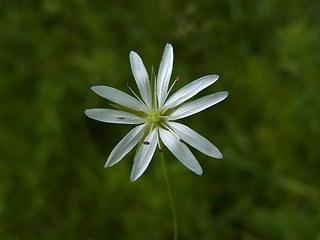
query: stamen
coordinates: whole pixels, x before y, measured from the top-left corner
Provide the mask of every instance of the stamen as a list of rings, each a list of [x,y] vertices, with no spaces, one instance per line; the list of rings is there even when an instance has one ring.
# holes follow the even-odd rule
[[[150,145],[150,142],[148,141],[143,141],[142,143],[146,145]],[[149,136],[153,128],[153,124],[152,123],[150,130],[149,129],[149,134],[148,134]],[[146,139],[145,138],[145,140],[146,140]]]
[[[179,141],[185,144],[187,143],[182,139],[180,137]]]
[[[168,96],[176,82],[177,82],[181,79],[180,78],[178,75],[175,80],[171,86],[169,90],[166,95],[165,99],[167,99]]]
[[[157,149],[159,153],[160,151],[160,153],[164,151],[162,150],[160,145],[159,138],[157,144],[158,145],[158,149]]]
[[[128,81],[127,80],[126,85],[129,89],[134,95],[142,104],[146,105],[139,97],[132,89],[130,86]]]
[[[122,117],[117,117],[117,119],[125,119]]]
[[[169,131],[176,137],[177,137],[178,140],[179,138],[179,142],[181,138],[167,125],[166,124],[162,124],[163,127]]]

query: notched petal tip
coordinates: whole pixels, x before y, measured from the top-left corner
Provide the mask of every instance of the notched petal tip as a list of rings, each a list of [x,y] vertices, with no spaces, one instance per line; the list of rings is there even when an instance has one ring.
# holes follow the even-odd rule
[[[218,149],[217,148],[218,152],[216,152],[214,156],[211,156],[217,159],[223,159],[224,157],[220,150]]]
[[[229,96],[229,92],[227,91],[221,91],[220,93],[224,95],[223,99],[220,101],[222,101],[228,97]]]
[[[173,47],[171,43],[166,43],[166,46],[164,47],[169,47],[173,49]]]
[[[108,168],[112,166],[114,165],[112,165],[107,162],[106,162],[104,166],[104,168]]]
[[[198,167],[193,169],[192,171],[198,175],[201,176],[203,174],[203,170],[200,164],[198,162],[199,166]]]
[[[92,86],[91,89],[92,91],[101,96],[101,92],[102,88],[107,87],[102,85],[98,85],[96,86]]]
[[[134,182],[142,176],[142,174],[138,175],[137,173],[132,173],[130,177],[130,182]]]
[[[224,157],[221,152],[221,156],[215,157],[218,159],[223,159]]]
[[[202,176],[203,174],[203,170],[201,166],[199,164],[199,167],[194,169],[189,169],[191,170],[196,174],[199,176]]]
[[[94,109],[86,109],[84,112],[84,113],[87,117],[92,118],[92,111],[93,113]]]
[[[214,81],[215,82],[221,77],[217,74],[210,74],[212,75],[207,75],[215,78]]]
[[[92,91],[96,92],[97,88],[101,86],[92,86],[91,89]]]
[[[139,55],[134,51],[130,51],[129,56],[130,62],[131,60],[131,58],[138,56],[139,58]]]
[[[174,55],[173,50],[173,46],[171,44],[167,43],[165,47],[165,51],[166,51],[168,55],[169,53],[170,61],[172,57],[173,60]]]

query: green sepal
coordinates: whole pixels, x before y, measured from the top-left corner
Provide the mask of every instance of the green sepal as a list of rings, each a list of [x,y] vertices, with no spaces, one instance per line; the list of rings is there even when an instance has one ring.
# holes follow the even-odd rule
[[[151,77],[150,76],[151,84],[151,91],[153,94],[152,100],[152,104],[153,108],[156,108],[157,104],[156,91],[156,77],[155,72],[153,67],[152,65],[151,71],[151,75],[150,73]]]
[[[147,118],[148,116],[145,112],[141,111],[137,111],[123,106],[113,103],[109,103],[111,106],[121,111],[127,112],[133,114],[142,118]]]

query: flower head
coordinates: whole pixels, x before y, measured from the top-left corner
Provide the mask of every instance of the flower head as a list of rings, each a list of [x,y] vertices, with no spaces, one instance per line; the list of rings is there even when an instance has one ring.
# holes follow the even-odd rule
[[[169,84],[172,72],[173,64],[173,49],[171,44],[166,44],[157,76],[157,78],[152,70],[151,80],[142,61],[137,52],[131,51],[129,57],[133,74],[140,93],[141,98],[126,84],[135,97],[114,88],[106,86],[95,86],[91,89],[99,95],[111,101],[118,110],[110,109],[88,109],[84,112],[88,117],[102,122],[122,124],[137,124],[114,148],[108,158],[105,167],[110,167],[118,162],[136,146],[138,145],[137,152],[134,158],[133,168],[131,174],[131,181],[135,181],[141,176],[148,166],[157,148],[162,153],[161,142],[171,151],[174,156],[188,168],[200,176],[203,172],[200,165],[190,150],[187,145],[188,144],[203,153],[211,157],[218,158],[223,157],[218,148],[202,136],[190,128],[182,124],[173,121],[184,118],[197,113],[218,103],[223,100],[228,96],[228,92],[224,91],[208,95],[186,103],[185,102],[207,87],[211,85],[218,80],[219,75],[208,75],[200,78],[188,84],[173,94],[169,97],[170,90],[179,79],[178,76],[169,89]]]

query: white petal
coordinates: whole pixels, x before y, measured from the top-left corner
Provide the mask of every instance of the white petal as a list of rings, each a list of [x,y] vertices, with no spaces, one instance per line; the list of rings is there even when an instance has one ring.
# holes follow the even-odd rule
[[[94,109],[89,109],[85,110],[85,114],[90,118],[103,122],[109,123],[128,124],[139,124],[145,122],[143,119],[133,114],[117,110],[109,109],[104,109],[96,108]]]
[[[142,98],[148,107],[151,107],[152,101],[151,90],[149,78],[148,74],[142,60],[139,55],[135,52],[131,50],[129,57],[131,65],[131,68],[136,82]]]
[[[112,151],[108,158],[107,163],[106,161],[105,167],[110,167],[117,163],[128,153],[137,145],[143,136],[146,126],[145,124],[136,127],[131,130],[115,147]]]
[[[145,138],[144,142],[148,142],[150,144],[143,144],[141,145],[137,154],[134,160],[134,162],[131,174],[131,180],[132,182],[137,180],[144,172],[148,166],[152,158],[156,148],[158,141],[158,133],[157,129],[155,129]]]
[[[160,108],[163,104],[168,90],[168,87],[170,80],[172,72],[174,55],[173,54],[173,48],[171,44],[166,44],[158,72],[157,83],[157,94]]]
[[[95,86],[91,88],[94,92],[103,97],[115,103],[128,108],[139,111],[146,111],[147,107],[142,103],[140,102],[135,98],[121,91],[111,87],[105,86]]]
[[[174,120],[184,118],[204,110],[205,109],[210,107],[220,102],[225,99],[228,95],[228,92],[224,91],[216,93],[215,93],[198,99],[191,102],[185,104],[180,107],[170,116],[168,120]]]
[[[209,76],[205,76],[193,81],[182,88],[173,94],[166,102],[163,109],[167,110],[167,109],[175,107],[194,96],[201,91],[211,85],[218,80],[219,76],[217,75],[207,75]]]
[[[171,151],[176,158],[180,161],[188,168],[192,171],[199,175],[203,173],[202,169],[200,165],[192,153],[186,145],[178,140],[176,136],[175,136],[170,132],[166,130],[162,129],[159,129],[160,133],[160,137],[165,146]]]
[[[174,122],[169,122],[168,124],[172,129],[182,140],[206,155],[216,158],[223,158],[223,156],[219,149],[210,142],[205,138],[190,128],[182,124]]]

